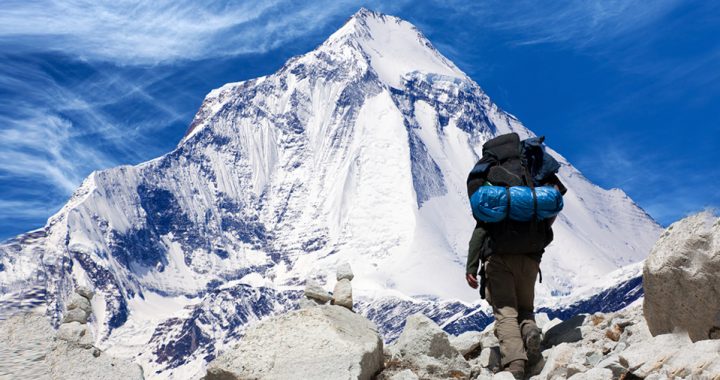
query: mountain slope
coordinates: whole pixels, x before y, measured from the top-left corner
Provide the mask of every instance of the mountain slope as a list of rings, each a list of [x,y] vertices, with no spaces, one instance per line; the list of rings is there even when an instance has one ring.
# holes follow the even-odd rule
[[[192,363],[197,366],[223,344],[229,344],[245,322],[288,308],[307,277],[326,279],[332,287],[335,265],[348,260],[356,271],[355,291],[370,308],[395,310],[404,302],[428,302],[431,308],[452,302],[463,310],[478,309],[462,302],[477,302],[477,293],[465,286],[463,275],[467,244],[473,225],[465,192],[465,176],[481,153],[482,142],[501,133],[516,132],[525,138],[534,135],[515,118],[496,107],[476,83],[440,54],[418,30],[403,20],[362,9],[315,51],[290,59],[276,74],[226,85],[209,94],[176,150],[146,163],[95,172],[88,177],[61,211],[52,216],[43,230],[21,236],[0,247],[0,290],[8,304],[46,302],[50,317],[59,318],[66,298],[75,283],[93,286],[98,294],[94,300],[96,336],[106,347],[128,356],[143,352],[143,360],[157,372]],[[542,266],[545,281],[538,288],[539,304],[556,304],[553,294],[568,294],[591,278],[603,284],[603,276],[619,267],[644,259],[661,228],[620,190],[604,190],[592,184],[560,155],[550,150],[561,163],[560,177],[570,190],[565,199],[566,208],[555,224],[556,240],[547,251]],[[248,318],[232,318],[241,309]],[[143,348],[150,341],[153,351]]]

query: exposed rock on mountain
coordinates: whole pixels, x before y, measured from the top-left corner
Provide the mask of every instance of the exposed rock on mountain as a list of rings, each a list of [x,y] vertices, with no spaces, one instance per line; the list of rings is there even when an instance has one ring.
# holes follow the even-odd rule
[[[705,211],[672,224],[661,236],[646,261],[643,274],[645,295],[644,304],[645,315],[650,330],[654,335],[670,333],[679,329],[687,332],[693,341],[720,337],[720,219]]]
[[[266,320],[250,328],[236,347],[225,352],[209,364],[206,380],[251,379],[315,379],[319,380],[352,379],[368,380],[383,369],[383,343],[373,323],[341,306],[322,305],[292,312]]]

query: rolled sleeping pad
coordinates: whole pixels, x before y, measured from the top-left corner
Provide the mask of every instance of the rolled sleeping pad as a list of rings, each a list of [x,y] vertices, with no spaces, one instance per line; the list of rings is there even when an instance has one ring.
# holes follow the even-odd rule
[[[470,202],[474,216],[479,220],[486,222],[498,222],[508,217],[512,220],[519,221],[529,221],[536,217],[538,221],[556,216],[563,208],[562,196],[558,190],[553,187],[543,186],[535,188],[535,197],[533,197],[533,189],[525,186],[502,187],[498,186],[481,186],[471,197]],[[508,202],[510,208],[508,213]]]

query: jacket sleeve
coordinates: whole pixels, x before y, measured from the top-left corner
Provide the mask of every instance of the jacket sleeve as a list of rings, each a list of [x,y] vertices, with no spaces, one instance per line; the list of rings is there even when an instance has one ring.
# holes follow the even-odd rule
[[[472,234],[469,244],[468,254],[466,266],[466,273],[475,275],[478,273],[481,259],[484,253],[483,251],[487,245],[484,243],[488,236],[487,231],[481,223],[478,223]]]

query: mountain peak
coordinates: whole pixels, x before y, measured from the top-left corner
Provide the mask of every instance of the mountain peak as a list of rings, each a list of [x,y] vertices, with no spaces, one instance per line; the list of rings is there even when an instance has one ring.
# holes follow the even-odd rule
[[[400,18],[373,11],[363,7],[358,10],[340,29],[330,36],[323,46],[333,48],[350,44],[360,49],[368,58],[372,67],[382,81],[392,87],[401,88],[404,75],[414,72],[420,72],[444,75],[463,79],[467,79],[466,75],[449,60],[436,50],[426,37],[412,24]]]

